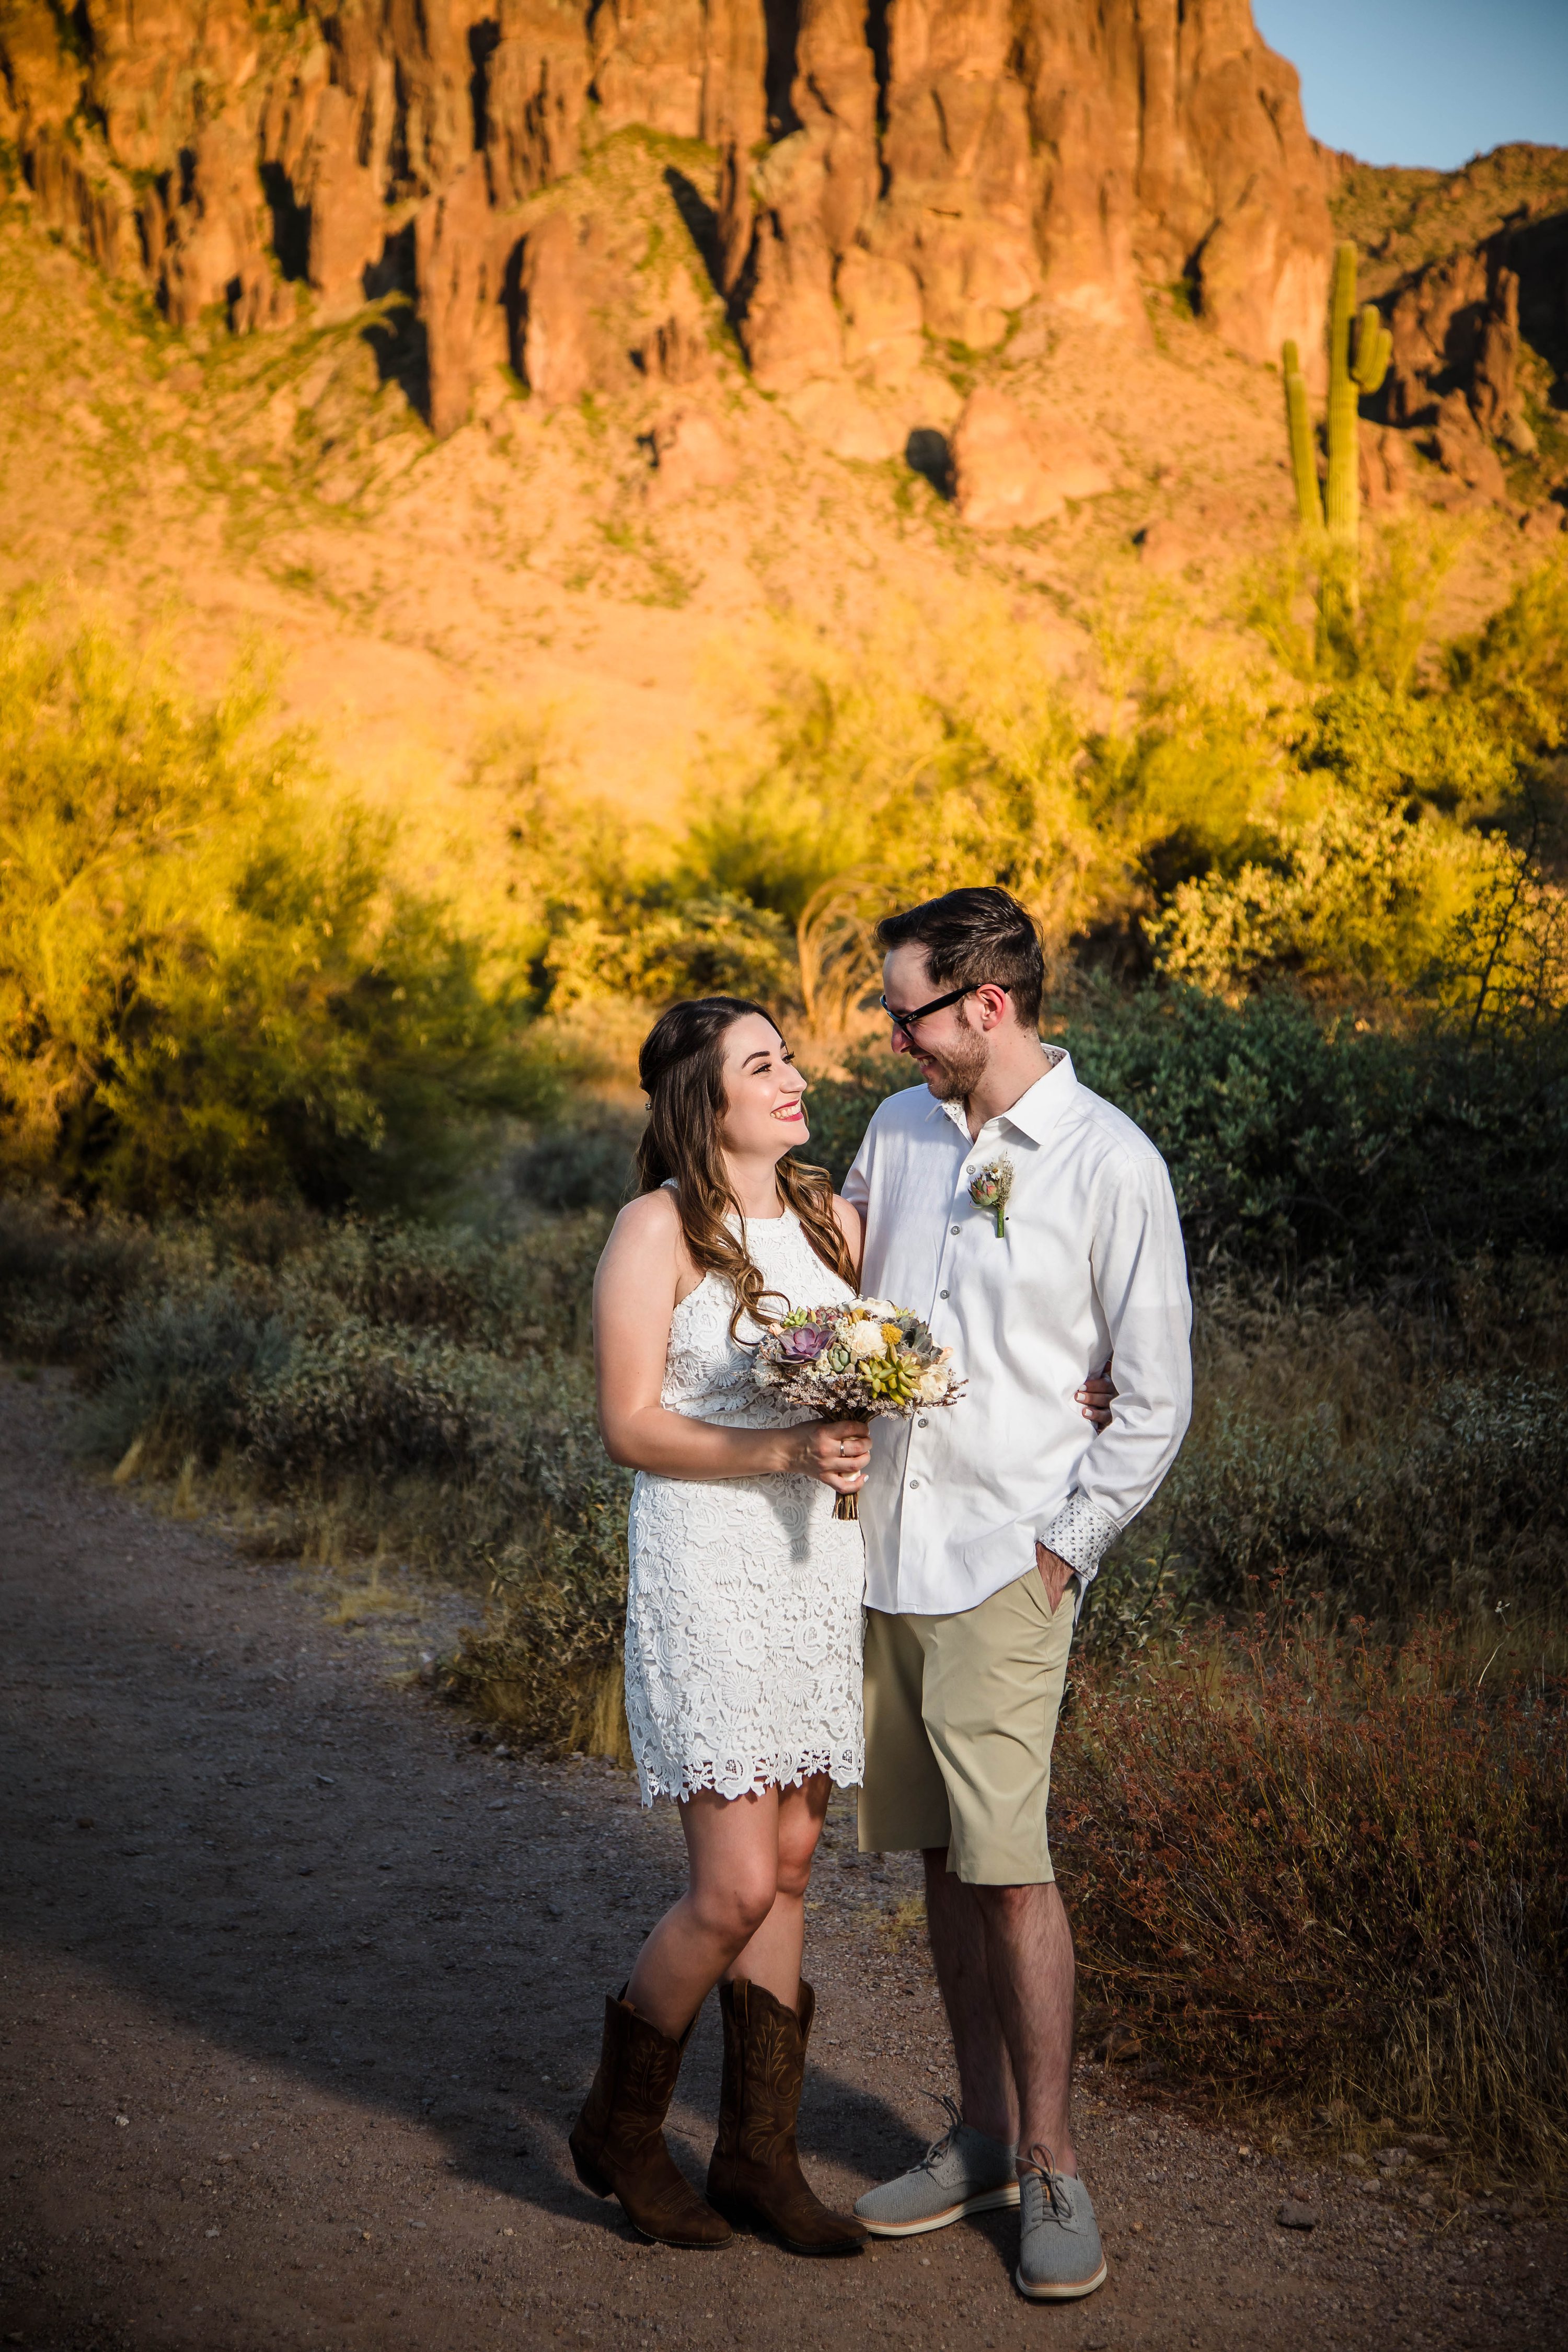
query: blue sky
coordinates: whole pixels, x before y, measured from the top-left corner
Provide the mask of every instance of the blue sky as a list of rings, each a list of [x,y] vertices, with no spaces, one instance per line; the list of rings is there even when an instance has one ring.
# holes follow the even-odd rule
[[[1306,121],[1314,137],[1373,163],[1452,167],[1510,140],[1568,145],[1568,0],[1253,0],[1254,17],[1266,40],[1300,69]]]

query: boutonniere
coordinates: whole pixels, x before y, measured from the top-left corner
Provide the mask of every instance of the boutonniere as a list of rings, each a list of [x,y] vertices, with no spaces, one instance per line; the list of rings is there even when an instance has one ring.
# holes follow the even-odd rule
[[[1006,1208],[1014,1182],[1014,1165],[1010,1157],[1005,1152],[975,1170],[969,1184],[969,1195],[975,1205],[994,1213],[996,1237],[1005,1237]]]

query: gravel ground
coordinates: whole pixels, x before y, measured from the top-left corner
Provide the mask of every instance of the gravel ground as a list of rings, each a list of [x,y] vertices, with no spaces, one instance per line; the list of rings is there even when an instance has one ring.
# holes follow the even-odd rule
[[[1080,2074],[1080,2141],[1111,2264],[1108,2287],[1080,2306],[1027,2307],[1010,2286],[1014,2223],[1001,2216],[837,2263],[809,2263],[750,2237],[712,2256],[647,2249],[573,2178],[564,2136],[594,2063],[601,2000],[679,1883],[679,1837],[668,1808],[643,1813],[627,1777],[603,1765],[496,1759],[405,1675],[418,1647],[449,1636],[466,1604],[447,1594],[347,1622],[342,1587],[245,1558],[223,1528],[161,1516],[145,1498],[91,1481],[65,1454],[66,1386],[0,1370],[0,1611],[5,1788],[0,1887],[0,2013],[5,2135],[0,2342],[53,2352],[103,2346],[261,2352],[261,2347],[965,2347],[1560,2346],[1568,2254],[1558,2225],[1506,2198],[1450,2211],[1415,2165],[1378,2182],[1241,2153],[1172,2103],[1139,2105],[1103,2067]],[[897,1918],[913,1872],[856,1856],[848,1802],[837,1801],[817,1881],[808,1969],[819,1990],[819,2029],[801,2140],[822,2193],[842,2203],[919,2152],[951,2081],[946,2042],[920,1941]],[[718,2039],[710,2003],[689,2053],[670,2135],[679,2158],[700,2178],[717,2099]],[[1279,2225],[1288,2195],[1316,2210],[1310,2232]]]

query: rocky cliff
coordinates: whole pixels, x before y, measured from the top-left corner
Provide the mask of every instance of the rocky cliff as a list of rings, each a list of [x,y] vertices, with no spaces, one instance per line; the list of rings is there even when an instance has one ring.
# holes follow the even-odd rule
[[[237,0],[0,0],[0,123],[46,219],[115,274],[145,282],[174,324],[191,326],[217,305],[238,333],[292,318],[301,281],[329,315],[411,280],[426,342],[430,422],[442,433],[463,420],[477,368],[508,354],[543,396],[567,398],[630,363],[594,323],[594,221],[552,215],[537,202],[607,134],[634,122],[721,151],[722,195],[707,245],[754,378],[778,392],[847,372],[888,383],[913,366],[926,335],[984,351],[1005,341],[1012,317],[1037,297],[1145,334],[1142,284],[1183,281],[1197,315],[1242,353],[1271,359],[1288,334],[1318,351],[1331,244],[1327,167],[1305,133],[1294,70],[1258,38],[1247,0],[318,0],[289,10]]]
[[[1493,502],[1510,499],[1509,469],[1518,458],[1541,460],[1514,489],[1552,487],[1552,504],[1536,514],[1537,528],[1552,529],[1562,513],[1563,469],[1568,452],[1561,420],[1568,400],[1568,151],[1521,144],[1500,147],[1452,173],[1377,170],[1341,159],[1331,206],[1342,232],[1352,236],[1363,249],[1362,290],[1378,301],[1390,326],[1393,360],[1377,405],[1386,425],[1405,429],[1454,484]]]

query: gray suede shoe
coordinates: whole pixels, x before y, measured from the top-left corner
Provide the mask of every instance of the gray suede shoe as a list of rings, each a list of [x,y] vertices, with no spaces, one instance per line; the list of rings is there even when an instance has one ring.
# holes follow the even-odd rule
[[[1108,2273],[1089,2194],[1080,2179],[1054,2170],[1049,2149],[1034,2147],[1021,2182],[1021,2240],[1016,2283],[1022,2294],[1030,2300],[1070,2300],[1089,2295],[1103,2283]]]
[[[964,2126],[955,2101],[942,2100],[950,2119],[948,2130],[931,2146],[919,2164],[904,2174],[867,2192],[856,2201],[855,2211],[871,2235],[901,2238],[939,2230],[971,2213],[1017,2205],[1020,2194],[1014,2147]]]

